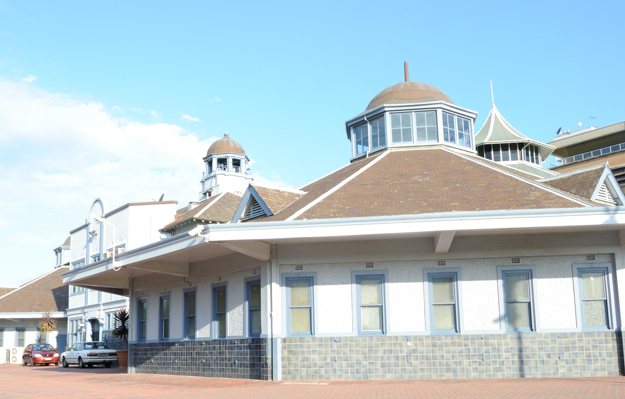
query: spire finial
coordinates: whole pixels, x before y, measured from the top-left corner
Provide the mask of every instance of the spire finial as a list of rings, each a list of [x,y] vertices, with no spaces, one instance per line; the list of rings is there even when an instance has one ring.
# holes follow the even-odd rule
[[[228,138],[229,137],[229,133],[227,132],[224,133],[224,138]]]
[[[491,94],[493,108],[495,106],[494,101],[493,87],[492,83],[492,79],[490,80]]]
[[[404,63],[404,67],[405,81],[408,82],[409,80],[409,78],[408,63],[406,60]]]

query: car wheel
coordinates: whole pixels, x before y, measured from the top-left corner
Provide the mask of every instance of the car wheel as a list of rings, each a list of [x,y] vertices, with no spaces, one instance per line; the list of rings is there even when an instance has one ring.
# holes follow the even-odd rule
[[[35,364],[32,358],[30,360],[30,365],[34,367],[35,365]]]
[[[79,357],[78,362],[79,368],[85,368],[85,364],[82,359],[83,358]]]
[[[45,366],[49,366],[51,364],[47,363],[46,362]]]
[[[27,363],[24,357],[23,359],[22,366],[27,366]]]
[[[53,364],[56,366],[60,365],[59,364],[58,362]]]
[[[62,359],[62,364],[64,368],[68,368],[69,364],[67,362],[65,358]]]
[[[110,368],[112,366],[112,362],[105,362],[104,365],[106,368]]]

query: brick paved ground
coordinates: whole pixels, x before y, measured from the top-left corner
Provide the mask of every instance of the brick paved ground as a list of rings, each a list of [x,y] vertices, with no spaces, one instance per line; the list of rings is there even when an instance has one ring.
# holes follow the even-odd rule
[[[0,365],[0,398],[27,398],[32,399],[61,397],[70,399],[99,398],[229,398],[257,399],[268,398],[306,398],[311,399],[374,398],[392,399],[397,398],[502,398],[530,398],[534,399],[581,398],[585,399],[606,398],[625,398],[625,377],[550,379],[453,380],[411,381],[379,381],[307,383],[269,382],[231,379],[221,379],[148,375],[127,375],[124,370],[99,368],[87,369],[38,366],[34,368],[10,365]]]

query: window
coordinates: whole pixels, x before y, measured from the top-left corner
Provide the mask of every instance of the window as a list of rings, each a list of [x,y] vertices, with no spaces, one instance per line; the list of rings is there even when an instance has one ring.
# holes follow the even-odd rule
[[[457,277],[457,273],[453,272],[451,273],[432,273],[428,275],[429,289],[430,313],[430,328],[432,332],[439,333],[459,333],[458,312]]]
[[[82,259],[72,262],[71,268],[72,270],[80,268],[84,266],[85,264],[85,259]]]
[[[453,114],[443,113],[443,129],[444,141],[451,143],[456,143],[456,136],[455,119]]]
[[[501,157],[500,146],[499,144],[494,144],[496,145],[492,145],[493,157],[493,161],[497,161],[497,162],[501,161]]]
[[[16,329],[17,333],[16,340],[16,346],[19,347],[24,347],[25,345],[25,329],[21,328],[23,329]]]
[[[364,153],[369,150],[368,125],[366,122],[353,128],[353,133],[355,149],[355,153],[356,155]]]
[[[2,329],[0,329],[0,347],[4,347],[4,330]]]
[[[392,139],[393,143],[408,143],[412,142],[412,122],[411,113],[398,113],[394,114],[391,114]]]
[[[416,141],[437,141],[436,112],[434,111],[429,111],[425,112],[415,112],[416,120]]]
[[[378,335],[385,334],[385,320],[384,297],[384,276],[380,275],[361,275],[356,277],[358,316],[359,334]]]
[[[286,279],[287,297],[287,326],[288,334],[292,336],[310,336],[314,334],[313,329],[313,277],[294,277]]]
[[[91,262],[94,263],[100,261],[100,254],[96,254],[91,257]]]
[[[220,171],[227,171],[228,167],[228,159],[226,158],[218,158],[217,161],[217,170]]]
[[[608,270],[607,268],[596,268],[578,269],[579,285],[581,304],[582,327],[586,330],[602,330],[611,329],[609,301],[609,294],[607,274]]]
[[[490,145],[486,145],[484,146],[485,150],[485,158],[491,160],[492,160],[492,146]]]
[[[247,293],[248,315],[248,333],[250,337],[260,337],[261,331],[261,291],[260,280],[249,282],[247,284],[248,291]]]
[[[147,299],[139,299],[138,302],[138,322],[137,337],[137,341],[142,342],[146,341],[147,329],[146,331],[147,319]]]
[[[160,339],[164,340],[168,340],[170,335],[169,325],[170,311],[170,295],[165,295],[160,297]]]
[[[217,338],[226,338],[227,330],[227,305],[226,286],[221,286],[213,288],[214,314],[213,320],[214,326],[214,333]]]
[[[384,116],[383,116],[370,120],[371,128],[371,147],[375,148],[386,145],[385,120]]]
[[[517,161],[518,159],[517,145],[516,143],[512,143],[511,145],[510,143],[510,160],[513,161]]]
[[[191,339],[195,339],[196,333],[196,291],[190,291],[185,293],[185,323],[184,328],[185,338]]]
[[[468,119],[457,117],[458,133],[458,144],[465,147],[472,148],[472,142],[471,140],[472,136],[470,128],[470,123]]]
[[[213,171],[213,160],[211,157],[210,160],[209,158],[207,162],[208,170],[208,174],[211,174]]]
[[[505,314],[506,330],[512,332],[522,332],[535,331],[533,319],[532,292],[532,272],[528,270],[520,271],[503,271],[502,274],[505,296]]]
[[[508,161],[510,160],[509,151],[509,145],[507,144],[502,144],[501,147],[501,151],[502,161]]]

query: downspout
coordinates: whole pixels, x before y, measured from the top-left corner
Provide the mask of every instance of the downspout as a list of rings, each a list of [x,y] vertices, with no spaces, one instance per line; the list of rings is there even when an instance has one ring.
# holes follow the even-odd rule
[[[134,279],[130,277],[129,282],[129,295],[128,312],[129,316],[128,325],[128,330],[127,345],[128,353],[127,360],[128,364],[127,371],[128,374],[134,374],[134,366],[132,362],[130,339],[134,330],[132,324],[132,319],[133,311],[132,306],[134,298]]]
[[[277,341],[278,339],[275,335],[274,323],[276,322],[276,318],[281,314],[275,309],[274,294],[274,284],[278,275],[277,270],[277,244],[271,245],[269,270],[270,268],[270,338],[270,347],[272,371],[272,380],[276,381],[280,379],[280,374],[279,367],[281,363],[279,358]]]

